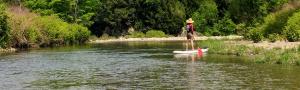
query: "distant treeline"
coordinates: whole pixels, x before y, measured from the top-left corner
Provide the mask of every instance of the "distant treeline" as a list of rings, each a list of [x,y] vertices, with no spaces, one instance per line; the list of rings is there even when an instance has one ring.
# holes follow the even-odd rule
[[[50,18],[57,17],[62,20],[56,20],[62,23],[67,22],[72,25],[75,25],[85,30],[82,26],[87,28],[95,35],[100,36],[104,34],[114,36],[123,36],[128,34],[128,29],[145,33],[150,30],[158,30],[171,35],[179,35],[184,28],[186,19],[193,18],[196,30],[203,35],[230,35],[235,34],[242,35],[257,42],[265,38],[268,38],[272,40],[282,39],[286,39],[290,41],[298,41],[300,37],[300,30],[294,30],[293,28],[298,27],[298,21],[291,21],[290,18],[297,19],[297,17],[293,14],[299,12],[298,6],[300,5],[298,0],[0,0],[1,3],[3,3],[7,6],[17,6],[27,8],[33,13],[37,13],[44,18]],[[1,6],[0,17],[0,34],[1,36],[0,41],[6,41],[5,34],[7,20],[7,16],[3,11],[4,7]],[[76,41],[79,37],[72,36],[72,38],[62,36],[66,35],[61,35],[61,38],[68,40],[70,42]],[[72,26],[65,25],[63,28],[59,27],[59,29],[65,29]],[[70,34],[73,31],[67,30]],[[293,34],[295,36],[288,37]],[[87,40],[85,36],[83,40]],[[55,28],[49,28],[55,30]],[[53,22],[55,23],[56,18]]]
[[[6,0],[12,3],[22,4],[33,11],[41,14],[42,15],[56,15],[68,22],[81,24],[87,27],[95,34],[99,36],[104,33],[108,33],[110,35],[122,35],[127,33],[128,28],[133,27],[137,31],[145,32],[152,29],[161,30],[168,34],[176,35],[180,33],[184,24],[186,19],[192,17],[196,22],[196,29],[203,34],[208,35],[226,35],[235,33],[235,25],[240,24],[246,24],[247,26],[251,26],[257,22],[261,22],[264,16],[273,11],[276,11],[280,6],[289,1],[290,0],[20,0],[21,2]]]

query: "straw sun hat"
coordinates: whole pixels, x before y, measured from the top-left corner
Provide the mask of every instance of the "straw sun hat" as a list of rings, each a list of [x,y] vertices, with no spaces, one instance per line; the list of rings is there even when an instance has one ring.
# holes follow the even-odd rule
[[[193,23],[195,22],[191,19],[193,18],[188,18],[190,19],[186,20],[186,23]]]

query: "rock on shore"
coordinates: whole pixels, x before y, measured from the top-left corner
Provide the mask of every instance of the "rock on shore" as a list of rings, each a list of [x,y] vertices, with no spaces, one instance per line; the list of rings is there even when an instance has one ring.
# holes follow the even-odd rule
[[[12,48],[5,48],[7,49],[0,48],[0,53],[5,53],[16,52],[17,50],[18,49]]]

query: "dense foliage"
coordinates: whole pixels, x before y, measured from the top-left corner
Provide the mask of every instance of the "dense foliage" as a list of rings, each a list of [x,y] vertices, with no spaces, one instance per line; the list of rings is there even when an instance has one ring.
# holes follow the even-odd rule
[[[6,7],[2,4],[0,4],[0,48],[5,46],[7,42],[9,39],[9,29],[7,21],[8,17],[5,11]]]
[[[289,19],[290,15],[291,17],[294,11],[290,10],[286,11],[283,11],[269,14],[268,16],[264,18],[264,24],[261,26],[264,33],[264,35],[266,38],[268,34],[272,34],[274,33],[278,34],[282,34],[283,31],[285,26],[287,25],[288,17]]]
[[[93,32],[97,34],[106,33],[110,34],[111,35],[120,35],[125,34],[130,27],[134,27],[136,31],[140,31],[145,32],[151,29],[157,29],[162,30],[167,33],[170,34],[178,34],[180,31],[182,26],[185,19],[185,12],[183,4],[176,0],[133,0],[135,1],[129,0],[103,0],[101,5],[99,11],[95,17],[95,23],[92,28]]]
[[[135,31],[146,32],[151,29],[160,30],[168,34],[178,35],[181,31],[186,19],[192,17],[195,21],[195,27],[197,31],[205,35],[223,35],[236,34],[234,27],[237,24],[244,23],[248,26],[252,26],[256,23],[262,22],[264,17],[270,12],[275,11],[284,4],[288,2],[288,0],[24,0],[23,5],[42,15],[56,15],[68,22],[75,22],[86,26],[96,35],[100,36],[105,33],[116,36],[122,36],[128,34],[128,28],[134,28]],[[221,26],[227,26],[222,29]]]
[[[62,38],[69,42],[77,41],[80,37],[73,37],[66,35],[59,36],[55,33],[65,33],[71,31],[75,33],[79,30],[86,31],[87,27],[94,35],[101,36],[105,35],[108,36],[123,36],[146,37],[147,32],[151,30],[163,31],[165,34],[180,35],[185,25],[185,20],[192,17],[195,22],[194,25],[197,32],[202,33],[199,35],[230,35],[234,34],[243,35],[247,38],[249,38],[257,42],[266,38],[273,42],[279,38],[284,38],[291,39],[287,36],[297,34],[291,30],[287,30],[288,27],[292,27],[290,23],[288,26],[288,20],[298,9],[300,5],[298,0],[0,0],[11,5],[29,8],[33,12],[38,13],[45,18],[40,20],[41,21],[53,22],[46,25],[49,32],[47,33],[52,38]],[[28,30],[28,37],[31,42],[38,42],[39,33],[35,33],[35,27],[31,27]],[[128,32],[129,28],[133,30],[133,34]],[[52,21],[51,21],[52,17],[57,17]],[[58,16],[61,20],[56,20]],[[44,20],[49,17],[49,21]],[[69,25],[68,23],[75,23]],[[83,41],[84,41],[86,36],[85,35]],[[58,27],[57,25],[62,25]]]
[[[211,35],[219,31],[212,31],[212,27],[217,20],[218,16],[218,11],[216,3],[212,0],[199,0],[200,2],[200,6],[197,10],[192,13],[192,17],[195,21],[196,22],[195,25],[196,31],[203,33],[206,35]]]
[[[287,26],[285,27],[284,34],[286,37],[288,41],[296,41],[300,40],[300,12],[298,12],[293,15],[293,16],[288,19]]]
[[[216,36],[222,35],[224,36],[234,34],[236,33],[236,27],[235,23],[230,19],[228,18],[224,18],[220,20],[218,20],[218,22],[214,24],[213,29],[214,30],[210,30],[214,32],[212,34]]]
[[[97,7],[101,4],[99,0],[23,0],[25,6],[31,9],[35,12],[37,12],[41,14],[42,15],[56,15],[68,22],[73,22],[80,23],[86,26],[90,26],[93,23],[91,19],[94,15],[98,8]]]
[[[10,36],[11,34],[11,39],[9,43],[11,43],[12,47],[24,48],[31,47],[47,46],[52,45],[72,44],[77,43],[81,43],[86,41],[90,35],[90,31],[87,28],[77,24],[70,24],[65,22],[61,19],[55,16],[40,16],[33,13],[28,12],[25,10],[19,11],[19,7],[11,7],[9,11],[9,18],[8,22],[11,29]]]
[[[294,17],[292,17],[295,12],[299,11],[300,6],[300,2],[298,1],[291,0],[289,3],[285,4],[285,6],[279,9],[275,12],[273,12],[269,14],[262,19],[262,22],[258,22],[255,26],[255,31],[257,31],[259,32],[259,36],[262,35],[263,35],[262,37],[266,39],[269,39],[269,41],[274,42],[278,40],[282,40],[286,39],[289,41],[298,41],[298,34],[297,30],[293,29],[288,29],[287,31],[287,27],[290,27],[292,23],[290,18],[294,19],[298,19]],[[253,35],[258,35],[258,33],[251,32],[247,35],[249,35],[249,38],[255,42],[257,42],[257,38],[254,38],[250,36]],[[299,24],[294,24],[294,28],[298,26],[300,26]],[[286,1],[281,1],[284,2]],[[297,22],[292,22],[295,23]],[[261,40],[263,39],[258,39]]]
[[[262,41],[264,37],[263,36],[263,35],[262,31],[258,28],[254,28],[250,30],[248,34],[249,34],[249,37],[252,41],[253,39],[254,44],[255,43]]]

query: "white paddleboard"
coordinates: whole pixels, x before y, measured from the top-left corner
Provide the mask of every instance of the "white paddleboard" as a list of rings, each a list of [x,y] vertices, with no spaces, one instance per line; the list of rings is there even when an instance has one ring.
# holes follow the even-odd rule
[[[198,53],[198,50],[188,50],[186,51],[173,51],[173,53],[180,54],[187,54]],[[208,50],[208,48],[204,49],[201,49],[203,53],[207,52]]]

